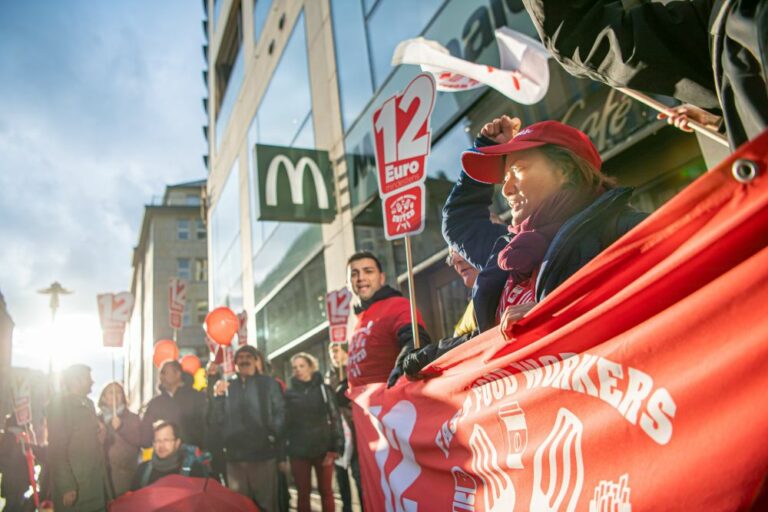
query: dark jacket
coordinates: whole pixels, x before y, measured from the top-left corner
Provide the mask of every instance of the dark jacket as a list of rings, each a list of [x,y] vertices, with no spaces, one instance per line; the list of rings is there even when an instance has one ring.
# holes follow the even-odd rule
[[[107,484],[102,447],[99,437],[99,424],[93,403],[90,399],[68,393],[53,396],[47,412],[49,439],[48,459],[52,473],[54,506],[57,511],[93,511],[106,509]],[[71,490],[77,491],[77,498],[74,507],[63,507],[62,496]]]
[[[131,490],[135,491],[152,484],[159,479],[172,474],[182,474],[183,462],[183,453],[180,449],[175,455],[179,463],[172,468],[165,470],[158,469],[152,460],[146,461],[138,465],[134,474],[131,484]],[[207,476],[207,472],[202,464],[198,460],[190,463],[190,469],[184,472],[186,476],[203,478]]]
[[[285,406],[281,387],[274,378],[264,375],[256,375],[244,378],[238,374],[229,380],[228,395],[211,398],[210,422],[211,436],[220,439],[223,445],[225,459],[231,462],[254,461],[265,460],[282,456],[280,438],[283,432],[285,421]]]
[[[543,43],[568,72],[577,76],[586,76],[613,86],[624,86],[646,92],[670,96],[706,109],[721,112],[732,149],[759,134],[768,127],[768,62],[768,3],[763,0],[697,0],[666,2],[642,2],[625,11],[620,0],[597,0],[588,2],[569,0],[523,0]]]
[[[322,382],[322,378],[319,372],[315,372],[310,380],[305,382],[292,377],[290,389],[286,392],[287,430],[288,453],[291,457],[302,458],[310,458],[321,457],[328,452],[343,453],[344,449],[344,437],[340,418],[340,414],[333,391]]]
[[[141,446],[141,420],[137,414],[126,409],[119,415],[121,422],[120,428],[116,430],[112,427],[111,414],[106,420],[102,415],[98,416],[106,431],[104,443],[104,450],[106,459],[109,481],[111,488],[112,496],[116,498],[130,490],[131,481],[137,467]]]
[[[182,385],[173,396],[161,389],[160,395],[151,399],[148,404],[142,420],[141,435],[142,446],[146,448],[151,447],[153,439],[153,423],[159,420],[169,421],[175,423],[179,426],[183,443],[205,448],[206,426],[206,402],[205,393],[196,391],[192,386]]]
[[[340,379],[338,368],[330,368],[326,373],[324,381],[327,386],[333,391],[339,411],[346,422],[354,437],[354,429],[352,411],[352,405],[351,400],[347,397],[346,393],[349,387],[347,378]]]
[[[462,172],[447,200],[443,210],[443,234],[448,244],[453,247],[471,264],[481,270],[471,294],[480,333],[496,325],[496,313],[500,297],[509,273],[499,268],[497,262],[498,254],[512,239],[505,226],[492,223],[489,218],[489,210],[494,192],[493,185],[481,184]],[[617,188],[604,193],[588,207],[566,221],[554,237],[540,267],[536,284],[536,302],[540,301],[609,245],[648,216],[627,206],[632,192],[629,188]]]
[[[6,430],[0,437],[0,474],[3,476],[0,479],[0,496],[15,504],[30,486],[26,457],[22,449],[22,444],[19,438],[22,428],[14,426]]]

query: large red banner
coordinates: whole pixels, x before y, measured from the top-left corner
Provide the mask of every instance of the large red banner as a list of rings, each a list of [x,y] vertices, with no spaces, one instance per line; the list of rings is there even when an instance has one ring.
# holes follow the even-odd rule
[[[511,342],[506,342],[495,329],[446,354],[424,370],[433,378],[409,383],[403,379],[389,391],[379,384],[351,389],[364,484],[365,508],[369,511],[590,511],[729,510],[765,507],[763,486],[768,464],[768,413],[765,406],[768,375],[768,131],[715,169],[706,174],[580,271],[513,327]],[[758,177],[748,179],[756,165]]]

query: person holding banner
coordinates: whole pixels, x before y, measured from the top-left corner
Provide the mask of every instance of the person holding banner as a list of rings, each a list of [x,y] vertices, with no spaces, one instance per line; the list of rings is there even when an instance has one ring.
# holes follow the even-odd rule
[[[386,276],[377,257],[368,251],[362,251],[351,255],[347,262],[348,281],[357,303],[354,308],[358,321],[350,339],[347,369],[350,387],[377,382],[387,382],[388,387],[392,387],[403,374],[401,362],[414,348],[414,343],[409,300],[403,297],[401,293],[386,284]],[[417,312],[421,344],[425,346],[432,341],[424,325],[419,312]]]
[[[287,447],[290,458],[291,471],[297,487],[298,500],[297,507],[298,512],[310,512],[311,474],[313,467],[321,497],[322,512],[332,512],[336,509],[332,488],[334,460],[344,451],[344,439],[339,410],[332,390],[324,384],[318,369],[318,362],[312,355],[302,352],[290,357],[293,371],[290,388],[286,393],[287,429]]]
[[[502,330],[508,330],[513,323],[609,245],[644,219],[647,215],[629,207],[632,189],[615,187],[612,180],[600,172],[601,157],[587,135],[576,129],[555,121],[538,122],[521,131],[521,120],[503,116],[485,125],[474,149],[462,154],[463,170],[443,209],[443,234],[447,241],[471,264],[480,270],[471,296],[480,333],[502,322]],[[510,206],[512,224],[509,228],[493,223],[489,218],[488,209],[492,202],[495,184],[503,184],[502,193]]]
[[[756,0],[696,0],[680,2],[636,2],[628,9],[619,1],[574,2],[570,0],[522,0],[545,46],[568,72],[577,76],[584,76],[618,87],[629,87],[646,92],[671,96],[706,110],[719,110],[723,116],[726,131],[732,150],[768,129],[768,86],[766,82],[768,37],[768,2]]]
[[[117,381],[106,384],[98,400],[99,418],[106,432],[103,446],[106,457],[108,476],[108,482],[111,487],[112,495],[115,499],[130,490],[132,479],[137,468],[141,442],[140,436],[141,424],[140,416],[127,409],[127,402],[124,390],[121,384]]]
[[[177,424],[181,432],[181,437],[185,443],[201,448],[205,448],[206,430],[206,399],[204,393],[196,391],[191,385],[185,384],[181,364],[176,360],[168,360],[163,363],[160,370],[160,383],[158,387],[160,394],[151,399],[148,404],[142,420],[142,446],[146,448],[151,446],[154,438],[153,423],[162,420]]]

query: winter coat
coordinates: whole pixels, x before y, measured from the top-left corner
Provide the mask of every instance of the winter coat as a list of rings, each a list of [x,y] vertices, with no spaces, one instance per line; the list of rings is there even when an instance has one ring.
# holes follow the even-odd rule
[[[211,436],[221,440],[226,460],[230,462],[248,462],[265,460],[273,458],[282,458],[281,442],[285,421],[285,406],[282,389],[274,378],[264,375],[255,375],[248,377],[237,375],[229,379],[229,387],[226,395],[211,398],[210,424]]]
[[[136,469],[131,482],[130,490],[135,491],[152,484],[163,477],[174,474],[182,474],[185,476],[203,478],[208,476],[208,472],[200,462],[196,461],[189,463],[189,470],[183,470],[184,462],[184,454],[181,449],[173,456],[177,459],[177,463],[171,468],[165,470],[159,469],[153,459],[140,463]]]
[[[49,440],[48,459],[52,473],[54,506],[56,511],[100,511],[106,508],[107,481],[102,446],[99,436],[99,424],[93,402],[88,398],[70,394],[61,394],[53,397],[47,411]],[[62,500],[63,495],[72,490],[77,491],[77,498],[73,507],[64,507]]]
[[[142,420],[141,433],[142,446],[146,448],[151,447],[153,439],[153,423],[160,420],[176,423],[180,427],[181,438],[184,443],[202,448],[205,448],[206,428],[206,401],[205,394],[196,390],[190,386],[182,385],[172,397],[167,391],[161,389],[160,395],[151,399],[148,404]]]
[[[354,308],[357,319],[356,326],[350,338],[347,371],[350,387],[371,383],[386,382],[390,372],[405,355],[413,349],[414,344],[409,301],[398,291],[385,284],[368,300],[362,302]],[[421,345],[430,344],[430,337],[423,325],[421,315],[417,312]]]
[[[619,0],[599,0],[588,2],[578,2],[571,0],[522,0],[545,46],[568,72],[577,76],[586,76],[613,86],[628,87],[642,91],[670,96],[705,109],[721,110],[731,147],[735,148],[768,128],[768,3],[763,0],[697,0],[670,2],[640,2],[626,10]]]
[[[116,430],[112,427],[111,416],[106,420],[101,415],[99,418],[105,426],[106,432],[104,443],[109,480],[111,487],[112,495],[116,498],[130,490],[131,482],[137,467],[141,446],[141,420],[137,414],[125,409],[119,416],[121,423],[120,428]]]
[[[333,391],[322,382],[322,378],[319,372],[315,372],[310,380],[305,382],[292,377],[290,387],[285,396],[286,401],[288,454],[292,457],[301,458],[310,458],[323,457],[327,452],[344,453],[344,438],[339,411]]]
[[[12,427],[4,432],[0,437],[0,474],[3,476],[0,479],[0,496],[10,500],[16,498],[24,492],[30,485],[26,458],[22,448],[22,444],[19,438],[22,431],[20,427]]]
[[[479,330],[483,332],[496,324],[496,314],[500,298],[508,277],[508,272],[498,267],[498,254],[512,239],[505,226],[492,223],[489,218],[489,210],[494,194],[494,185],[483,184],[472,179],[462,171],[444,206],[443,213],[443,234],[448,244],[454,247],[470,264],[481,270],[472,292],[472,300]],[[632,191],[626,187],[606,191],[589,206],[566,221],[555,235],[540,266],[536,283],[536,302],[540,301],[564,281],[596,256],[604,249],[648,216],[631,208],[628,204]]]

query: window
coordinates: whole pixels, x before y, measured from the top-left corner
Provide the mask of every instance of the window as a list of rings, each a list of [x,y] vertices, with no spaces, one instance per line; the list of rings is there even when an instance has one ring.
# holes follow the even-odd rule
[[[190,224],[188,219],[177,219],[177,240],[190,240]]]
[[[190,281],[191,276],[190,259],[188,258],[177,258],[177,275],[178,277],[187,281]]]
[[[309,263],[257,313],[256,323],[257,327],[257,346],[266,348],[267,353],[273,352],[298,337],[325,321],[325,298],[326,288],[325,267],[324,256],[320,254]],[[298,310],[302,314],[295,314]]]
[[[205,323],[205,320],[208,313],[208,301],[198,301],[196,304],[196,316],[197,324],[201,325]]]
[[[187,327],[191,325],[190,310],[190,306],[187,304],[184,309],[182,317],[182,325],[183,327]]]
[[[196,227],[196,240],[205,240],[207,237],[207,231],[205,223],[202,219],[196,219],[195,225]]]
[[[216,148],[220,147],[220,143],[235,104],[244,75],[244,63],[243,54],[241,50],[243,37],[242,26],[242,18],[238,1],[227,24],[215,65],[216,95],[218,107],[216,111]]]
[[[203,258],[199,258],[195,260],[195,281],[207,281],[208,277],[207,260]]]
[[[235,160],[220,196],[214,205],[211,214],[210,228],[211,244],[210,279],[212,286],[213,303],[217,305],[226,305],[237,302],[234,298],[239,296],[238,302],[242,296],[242,275],[240,235],[240,208],[238,183],[239,169],[239,161]]]
[[[187,194],[185,198],[185,204],[188,206],[200,206],[201,202],[201,198],[199,194]]]
[[[253,12],[254,26],[254,43],[257,44],[261,35],[272,4],[273,0],[254,0]]]
[[[375,43],[368,46],[373,74],[373,82],[376,89],[380,86],[393,70],[391,63],[392,56],[397,45],[402,41],[406,39],[417,37],[437,11],[444,0],[421,0],[417,2],[410,0],[380,0],[371,12],[367,20],[368,40]],[[407,12],[407,16],[402,15]]]

